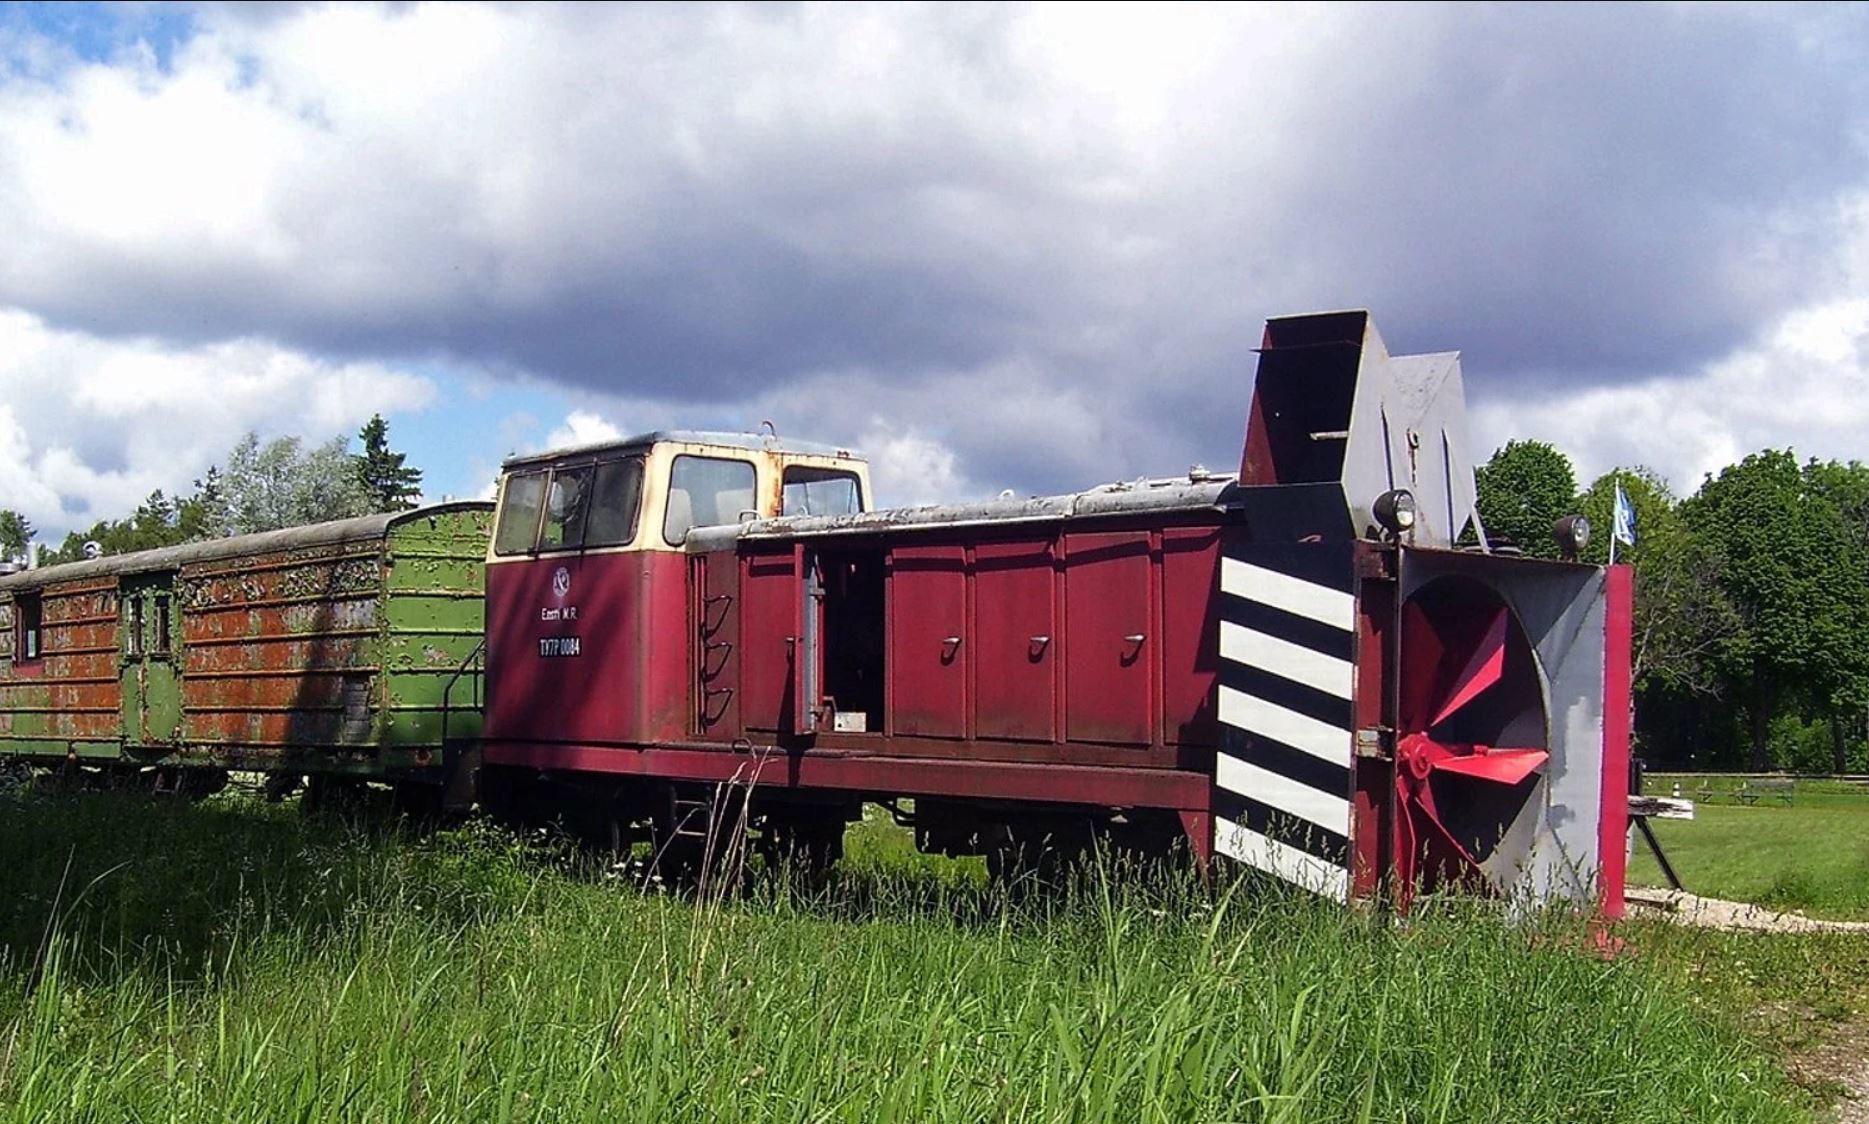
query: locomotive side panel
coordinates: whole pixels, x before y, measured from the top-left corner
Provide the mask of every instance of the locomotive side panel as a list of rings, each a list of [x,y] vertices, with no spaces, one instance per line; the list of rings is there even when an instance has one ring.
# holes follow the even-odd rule
[[[958,545],[904,545],[891,552],[889,575],[889,689],[890,731],[898,735],[958,739],[966,737],[969,672],[975,661],[969,644],[966,550]]]
[[[114,583],[91,580],[51,585],[0,599],[0,753],[45,758],[116,757],[121,747],[121,684],[118,674],[118,604]]]
[[[609,552],[548,556],[538,560],[489,566],[487,574],[488,693],[485,720],[486,737],[501,741],[640,745],[655,740],[683,740],[689,736],[689,605],[687,557],[673,552]]]
[[[1039,540],[979,543],[974,549],[973,583],[975,607],[969,639],[976,657],[973,726],[976,738],[1055,742],[1060,638],[1057,624],[1055,563],[1051,538]]]
[[[1152,704],[1152,672],[1158,663],[1159,631],[1154,625],[1150,536],[1142,531],[1067,535],[1065,575],[1066,679],[1066,738],[1071,741],[1147,746],[1155,735],[1155,709]]]

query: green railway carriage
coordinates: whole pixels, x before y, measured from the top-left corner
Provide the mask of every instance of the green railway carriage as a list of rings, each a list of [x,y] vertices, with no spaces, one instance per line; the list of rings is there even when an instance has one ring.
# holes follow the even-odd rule
[[[448,775],[452,745],[466,745],[479,734],[479,656],[483,632],[484,563],[493,505],[467,501],[40,568],[0,577],[0,758],[110,770],[245,769],[394,781],[439,781]]]

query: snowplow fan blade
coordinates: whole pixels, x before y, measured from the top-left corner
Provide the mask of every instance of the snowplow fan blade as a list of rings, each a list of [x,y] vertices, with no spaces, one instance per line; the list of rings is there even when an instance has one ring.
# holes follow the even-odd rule
[[[1546,750],[1530,749],[1511,750],[1501,749],[1483,753],[1445,758],[1435,763],[1434,769],[1515,786],[1543,766],[1550,756]]]
[[[1459,676],[1454,693],[1433,719],[1431,725],[1439,725],[1503,678],[1507,630],[1507,611],[1501,607],[1478,647]]]

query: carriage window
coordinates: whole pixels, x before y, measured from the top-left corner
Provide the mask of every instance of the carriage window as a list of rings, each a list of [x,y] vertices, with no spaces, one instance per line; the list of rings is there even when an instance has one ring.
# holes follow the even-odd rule
[[[677,456],[671,472],[668,505],[664,526],[664,538],[671,545],[680,545],[690,528],[738,522],[744,512],[757,512],[755,493],[755,470],[750,462],[695,456]]]
[[[163,656],[171,654],[171,597],[165,593],[157,593],[155,597],[154,630],[151,640],[150,648],[152,655]]]
[[[589,511],[594,467],[586,465],[573,468],[561,468],[553,471],[546,494],[545,517],[539,544],[541,550],[572,548],[583,544],[586,518]]]
[[[495,543],[495,553],[502,555],[526,553],[533,549],[544,499],[547,473],[542,470],[508,477],[503,493]]]
[[[632,541],[641,496],[644,461],[639,457],[597,465],[584,540],[586,546],[618,546]]]
[[[133,591],[124,600],[124,652],[127,657],[134,658],[142,656],[144,651],[144,603],[142,598]]]
[[[812,516],[854,514],[862,510],[859,482],[854,474],[843,471],[804,467],[786,468],[783,478],[782,515],[805,515]]]
[[[18,637],[15,648],[18,660],[22,662],[38,661],[43,657],[42,644],[42,607],[39,593],[19,594],[16,599],[16,608]]]

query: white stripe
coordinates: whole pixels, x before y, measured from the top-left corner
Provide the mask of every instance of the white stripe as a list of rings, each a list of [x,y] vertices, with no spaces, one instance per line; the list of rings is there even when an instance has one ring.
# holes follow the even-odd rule
[[[1349,885],[1348,871],[1298,849],[1279,842],[1236,822],[1217,816],[1215,820],[1215,848],[1221,853],[1325,897],[1347,902]]]
[[[1229,557],[1222,557],[1221,586],[1223,592],[1241,597],[1347,631],[1353,630],[1355,621],[1355,600],[1354,595]]]
[[[1224,658],[1256,668],[1346,700],[1352,699],[1354,675],[1353,663],[1229,621],[1221,621],[1220,654]]]
[[[1347,767],[1351,761],[1353,748],[1351,731],[1315,719],[1221,684],[1218,689],[1218,717],[1223,724],[1261,735],[1329,762]]]
[[[1347,839],[1350,827],[1351,805],[1347,798],[1324,792],[1221,752],[1216,761],[1216,782],[1220,787],[1306,821],[1330,832]]]

